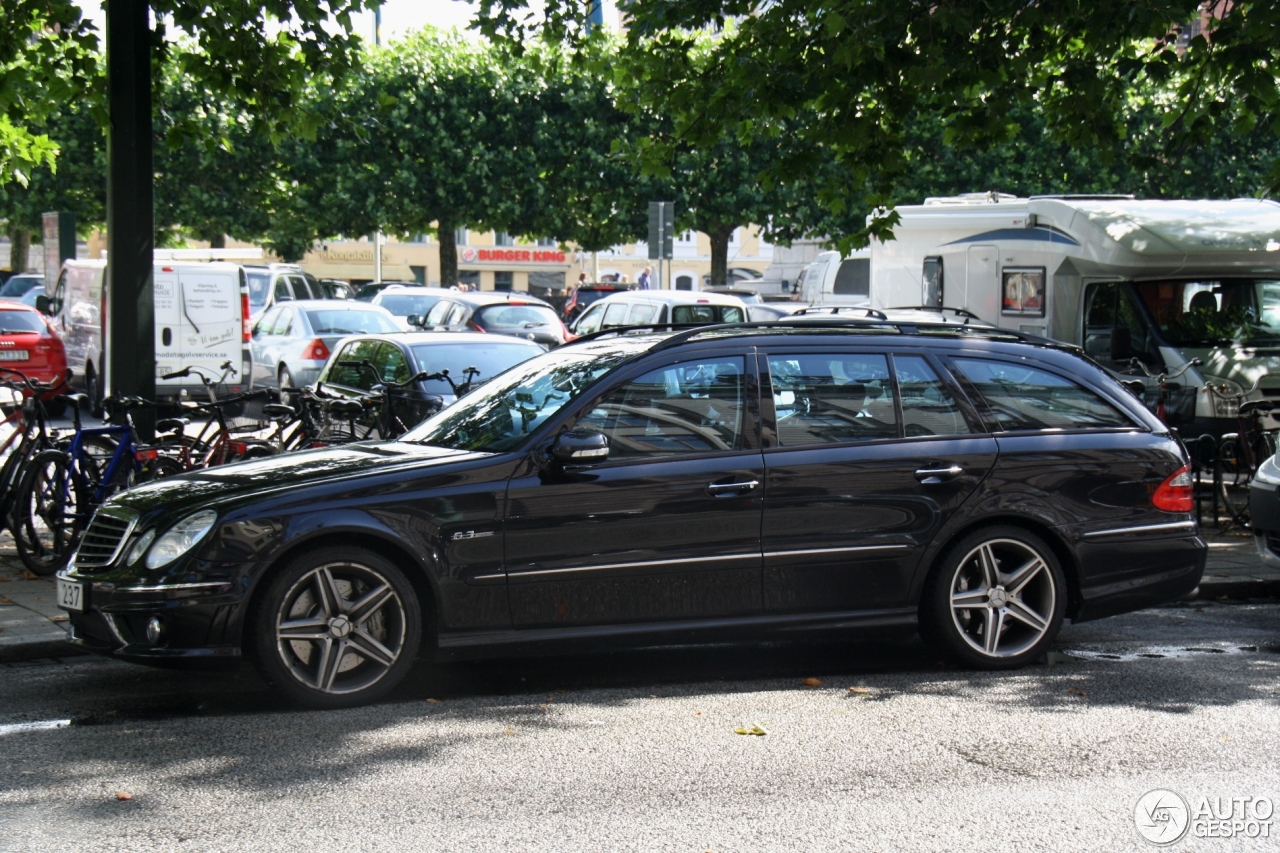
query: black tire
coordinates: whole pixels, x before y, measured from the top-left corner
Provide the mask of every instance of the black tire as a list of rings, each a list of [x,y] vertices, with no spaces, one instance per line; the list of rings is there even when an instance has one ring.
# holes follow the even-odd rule
[[[65,566],[87,524],[92,511],[86,496],[70,473],[70,458],[60,450],[45,450],[34,456],[24,472],[22,480],[14,496],[11,526],[19,557],[28,570],[37,575],[51,575]]]
[[[926,639],[950,659],[966,667],[990,670],[1017,669],[1041,656],[1058,633],[1064,617],[1067,595],[1065,576],[1055,555],[1042,538],[1018,526],[1001,525],[977,529],[956,542],[940,559],[927,579],[920,606],[921,630]],[[993,643],[987,642],[992,624],[995,628]]]
[[[1253,471],[1248,462],[1241,439],[1235,435],[1224,438],[1219,444],[1214,471],[1214,483],[1224,511],[1233,523],[1242,526],[1248,526],[1250,520],[1249,509],[1249,494]]]
[[[64,415],[68,407],[67,401],[62,397],[56,397],[43,403],[46,415],[51,418],[59,418]]]
[[[141,470],[137,475],[137,482],[149,482],[181,473],[185,470],[180,462],[176,459],[161,455],[154,459],[144,462]]]
[[[421,610],[412,584],[395,565],[371,552],[355,547],[333,547],[307,552],[292,559],[266,580],[249,621],[246,648],[264,678],[295,702],[311,707],[326,709],[352,707],[374,701],[395,687],[406,675],[420,648],[422,632]],[[297,639],[281,639],[281,625],[289,626],[283,636]],[[385,598],[370,600],[379,589]]]
[[[296,406],[295,398],[297,394],[286,393],[283,389],[289,387],[294,387],[292,376],[287,366],[282,364],[279,369],[278,374],[278,379],[279,399],[281,403],[285,405]]]
[[[102,417],[104,413],[103,400],[103,391],[98,373],[91,364],[86,366],[85,374],[86,392],[90,413],[97,417]]]

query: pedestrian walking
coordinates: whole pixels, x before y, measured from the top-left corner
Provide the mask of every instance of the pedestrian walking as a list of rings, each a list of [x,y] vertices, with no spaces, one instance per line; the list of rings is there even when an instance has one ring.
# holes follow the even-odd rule
[[[637,281],[640,289],[643,290],[650,290],[652,286],[652,267],[646,266],[642,273],[638,277]]]

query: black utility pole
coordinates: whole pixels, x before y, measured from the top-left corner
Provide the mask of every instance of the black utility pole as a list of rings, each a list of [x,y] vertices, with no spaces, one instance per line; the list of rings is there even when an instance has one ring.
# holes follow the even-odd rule
[[[154,243],[151,37],[148,0],[110,0],[106,5],[107,81],[111,126],[108,139],[107,236],[108,249],[105,342],[105,377],[98,375],[99,386],[107,394],[132,395],[155,399],[155,364],[153,274]],[[143,438],[150,439],[154,430],[154,413],[142,409],[137,420]]]

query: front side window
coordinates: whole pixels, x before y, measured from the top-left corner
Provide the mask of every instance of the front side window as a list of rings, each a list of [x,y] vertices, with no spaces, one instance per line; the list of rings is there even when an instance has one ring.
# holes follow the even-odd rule
[[[254,336],[270,335],[274,333],[274,324],[282,309],[277,305],[264,314],[257,322],[254,328]]]
[[[619,303],[615,302],[607,305],[604,315],[602,327],[607,328],[621,327],[626,325],[626,317],[628,310],[628,305],[624,303]]]
[[[292,308],[283,308],[278,314],[272,330],[272,335],[289,335],[293,323],[294,312]]]
[[[973,384],[989,406],[1000,428],[1007,431],[1050,430],[1133,427],[1132,421],[1094,392],[1057,374],[1021,363],[958,357],[954,362],[959,371]]]
[[[448,301],[441,301],[432,306],[424,321],[424,325],[431,326],[445,325],[445,320],[450,310],[456,304]]]
[[[585,312],[576,325],[575,333],[579,335],[586,335],[594,333],[600,329],[604,312],[604,308],[599,306],[594,306]]]
[[[887,357],[881,354],[803,353],[799,354],[770,354],[769,366],[779,445],[789,447],[856,442],[899,437],[893,387]]]
[[[1182,281],[1140,282],[1133,285],[1167,341],[1176,346],[1204,347],[1231,344],[1273,346],[1280,342],[1280,281],[1272,279],[1203,279]]]
[[[577,425],[600,430],[610,438],[610,459],[647,458],[698,453],[712,453],[738,450],[744,448],[743,411],[745,378],[743,358],[738,357],[683,363],[654,370],[628,382],[608,394]]]
[[[583,394],[599,379],[638,351],[636,342],[618,342],[615,346],[556,349],[522,363],[428,419],[405,435],[402,440],[466,451],[499,452],[517,447],[550,417]]]

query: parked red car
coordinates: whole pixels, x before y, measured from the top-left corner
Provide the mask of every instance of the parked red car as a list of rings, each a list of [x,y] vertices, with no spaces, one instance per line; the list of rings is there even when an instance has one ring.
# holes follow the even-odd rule
[[[0,366],[15,368],[31,378],[45,383],[64,384],[67,378],[68,367],[63,343],[45,316],[32,307],[12,299],[0,299]],[[68,389],[62,388],[43,396],[47,400]]]

